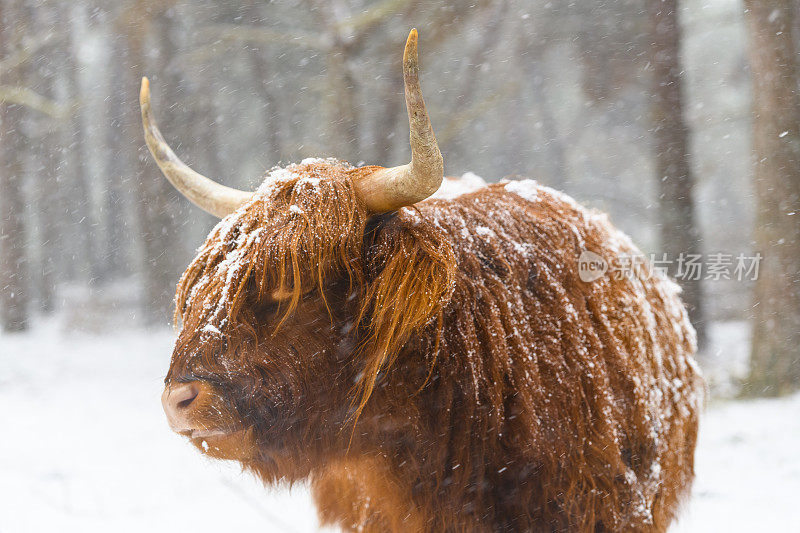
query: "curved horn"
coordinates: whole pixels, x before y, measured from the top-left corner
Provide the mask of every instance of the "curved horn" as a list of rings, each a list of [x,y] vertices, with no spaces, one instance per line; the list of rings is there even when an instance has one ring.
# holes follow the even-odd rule
[[[163,174],[177,190],[193,203],[202,209],[215,216],[222,218],[233,212],[250,198],[252,194],[219,184],[194,171],[179,159],[165,141],[151,113],[149,83],[147,78],[143,76],[140,94],[140,104],[146,144]]]
[[[424,200],[438,190],[443,178],[443,160],[436,141],[421,91],[419,80],[418,47],[418,34],[416,29],[412,29],[406,42],[403,59],[403,72],[406,104],[410,128],[410,139],[412,158],[410,164],[389,168],[381,168],[359,179],[355,185],[358,195],[373,213],[386,212]]]

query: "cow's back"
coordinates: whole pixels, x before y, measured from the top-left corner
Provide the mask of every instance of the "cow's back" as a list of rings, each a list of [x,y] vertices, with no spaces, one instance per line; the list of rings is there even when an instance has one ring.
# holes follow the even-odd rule
[[[451,438],[469,454],[500,454],[463,476],[464,481],[488,477],[495,486],[503,487],[553,525],[593,527],[663,529],[670,520],[680,497],[686,495],[691,483],[698,411],[702,400],[702,382],[693,359],[695,336],[679,297],[679,287],[659,273],[640,268],[623,277],[611,269],[595,281],[580,280],[578,259],[588,250],[612,266],[642,253],[602,215],[585,209],[563,194],[527,180],[497,184],[448,200],[431,200],[400,215],[409,223],[433,224],[448,235],[459,265],[453,296],[446,305],[439,351],[443,375],[459,383],[464,424],[452,417],[453,431],[465,433]],[[497,515],[514,510],[497,508]]]

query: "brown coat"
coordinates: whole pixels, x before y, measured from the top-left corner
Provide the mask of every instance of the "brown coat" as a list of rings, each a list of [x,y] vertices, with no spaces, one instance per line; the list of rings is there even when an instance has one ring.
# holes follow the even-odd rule
[[[695,339],[675,283],[639,268],[629,279],[610,274],[587,283],[578,276],[578,256],[588,249],[611,263],[619,256],[639,252],[603,215],[585,210],[563,194],[528,181],[495,184],[453,199],[434,199],[371,219],[352,190],[353,174],[366,171],[332,160],[318,160],[274,171],[252,200],[216,226],[178,287],[176,315],[183,323],[167,381],[203,380],[217,392],[207,406],[204,425],[237,432],[238,440],[196,445],[212,456],[236,459],[267,481],[310,479],[322,521],[357,531],[665,531],[691,484],[702,384],[694,359]]]

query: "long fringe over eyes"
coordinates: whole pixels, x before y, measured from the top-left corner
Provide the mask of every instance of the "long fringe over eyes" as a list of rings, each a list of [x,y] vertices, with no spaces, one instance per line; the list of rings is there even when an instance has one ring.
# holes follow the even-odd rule
[[[180,280],[176,292],[175,323],[181,323],[185,331],[205,331],[205,339],[229,343],[240,337],[243,329],[255,340],[255,325],[251,309],[266,305],[277,305],[282,317],[275,331],[296,308],[302,296],[314,290],[322,290],[327,279],[334,275],[345,275],[355,287],[361,286],[361,273],[358,267],[359,254],[367,212],[356,196],[352,184],[354,169],[345,163],[329,160],[274,170],[248,203],[221,221],[214,229]],[[204,353],[204,346],[185,346]],[[185,342],[195,344],[187,334]]]
[[[379,247],[373,262],[381,266],[373,283],[365,284],[362,257],[364,230],[369,214],[356,195],[352,183],[362,173],[374,171],[372,167],[353,168],[343,163],[328,160],[322,163],[292,166],[274,171],[250,202],[220,222],[179,281],[176,297],[175,322],[181,321],[186,331],[203,331],[202,335],[182,335],[177,348],[188,357],[202,357],[209,364],[220,341],[226,343],[225,351],[233,354],[244,333],[255,343],[257,326],[252,309],[265,303],[278,305],[281,317],[273,335],[296,308],[302,296],[317,289],[323,298],[325,284],[337,275],[346,277],[362,303],[355,325],[367,332],[359,348],[365,366],[357,385],[355,421],[370,396],[380,372],[390,366],[409,336],[438,316],[441,323],[441,304],[452,289],[455,271],[455,259],[452,248],[442,232],[425,225],[400,232],[395,243]]]

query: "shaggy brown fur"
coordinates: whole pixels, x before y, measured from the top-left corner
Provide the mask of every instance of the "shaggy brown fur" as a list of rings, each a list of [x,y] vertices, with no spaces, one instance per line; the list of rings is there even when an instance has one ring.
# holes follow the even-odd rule
[[[690,487],[702,384],[692,356],[695,340],[675,285],[659,275],[580,281],[577,269],[580,252],[589,249],[609,261],[638,250],[601,215],[586,211],[563,194],[531,183],[495,184],[451,200],[432,199],[394,213],[371,218],[354,193],[352,181],[370,170],[331,160],[319,160],[274,171],[251,201],[217,225],[178,285],[176,316],[183,324],[166,381],[205,380],[217,392],[197,413],[203,427],[225,429],[233,436],[204,450],[212,456],[238,460],[267,481],[310,479],[321,520],[355,531],[665,531]]]

